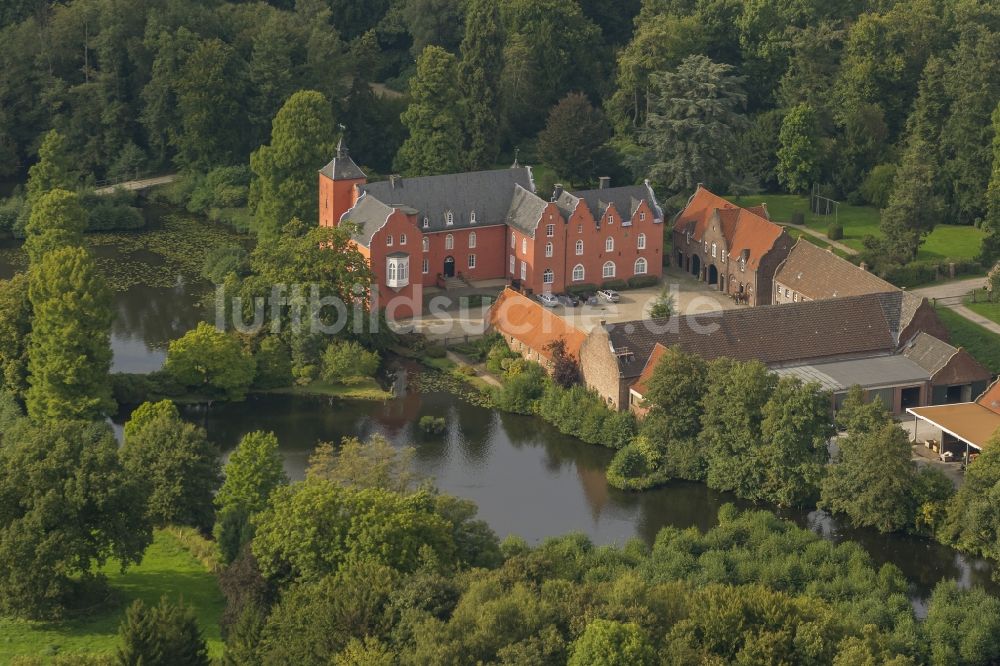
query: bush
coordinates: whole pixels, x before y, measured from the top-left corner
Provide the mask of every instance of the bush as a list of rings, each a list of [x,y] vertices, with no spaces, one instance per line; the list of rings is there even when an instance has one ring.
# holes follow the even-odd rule
[[[487,354],[486,366],[488,371],[496,375],[501,375],[505,370],[504,362],[519,358],[519,356],[509,348],[505,342],[501,341],[495,343]]]
[[[834,222],[829,225],[827,231],[827,235],[830,240],[837,241],[843,239],[844,233],[843,226],[839,223]]]
[[[234,274],[240,277],[245,276],[249,271],[248,252],[242,247],[234,245],[214,248],[206,255],[201,273],[202,277],[216,285],[223,284],[228,274]]]
[[[253,383],[254,387],[262,389],[278,388],[288,386],[292,383],[292,368],[290,351],[285,343],[279,338],[275,336],[268,336],[261,341],[256,354],[257,368]]]
[[[356,383],[359,379],[373,376],[377,370],[380,362],[380,358],[377,352],[369,351],[355,341],[334,341],[329,345],[324,353],[322,361],[322,378],[327,381],[347,384]]]
[[[221,167],[214,169],[204,176],[199,175],[194,178],[194,185],[187,201],[187,208],[190,212],[206,214],[212,209],[237,208],[246,206],[250,182],[252,174],[248,165]]]
[[[791,216],[791,223],[797,225],[803,225],[805,220],[804,212],[794,212]]]
[[[419,426],[425,433],[432,434],[442,434],[447,428],[447,423],[445,418],[426,415],[419,419]]]
[[[631,444],[619,450],[610,463],[607,472],[607,479],[609,484],[617,488],[635,490],[647,489],[657,482],[652,478],[655,468],[647,458],[642,449],[637,444]]]
[[[520,361],[511,364],[505,374],[502,385],[495,393],[495,402],[498,408],[504,411],[526,414],[531,413],[534,409],[535,403],[542,395],[545,388],[545,373],[541,366],[536,363]]]
[[[627,284],[629,288],[641,288],[655,285],[659,282],[659,278],[654,275],[638,275],[632,277],[627,280]]]
[[[978,261],[966,259],[957,260],[945,259],[943,260],[934,260],[916,261],[903,265],[890,264],[879,268],[879,275],[884,279],[901,288],[908,288],[935,281],[938,277],[949,275],[950,264],[955,263],[955,275],[979,274],[983,273],[983,267]]]
[[[860,194],[866,202],[880,209],[885,209],[888,205],[889,197],[893,189],[897,168],[896,164],[882,164],[874,167],[866,177],[860,188]]]
[[[231,400],[242,400],[255,375],[255,359],[243,349],[239,340],[203,321],[195,329],[169,344],[165,369],[178,383],[197,392],[204,392],[225,397]]]
[[[446,348],[440,345],[433,345],[425,348],[424,353],[425,357],[437,359],[445,357],[447,352]]]
[[[597,284],[589,283],[583,283],[583,284],[567,286],[566,291],[567,293],[578,296],[582,294],[595,292],[598,288]]]
[[[6,232],[13,233],[24,205],[24,197],[16,195],[0,201],[0,232]]]
[[[602,289],[624,290],[628,288],[628,284],[625,280],[617,279],[609,280],[602,283]]]
[[[139,229],[145,227],[145,220],[139,209],[131,206],[118,204],[110,201],[102,201],[87,209],[87,231],[107,231],[114,230],[118,231]]]

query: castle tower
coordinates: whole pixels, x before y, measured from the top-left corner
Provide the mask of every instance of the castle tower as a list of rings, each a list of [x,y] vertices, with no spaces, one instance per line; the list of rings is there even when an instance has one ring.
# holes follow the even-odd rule
[[[357,166],[351,158],[342,136],[338,143],[335,158],[319,172],[318,202],[319,206],[319,226],[336,227],[343,214],[352,207],[358,198],[357,185],[363,185],[367,182],[365,173]]]

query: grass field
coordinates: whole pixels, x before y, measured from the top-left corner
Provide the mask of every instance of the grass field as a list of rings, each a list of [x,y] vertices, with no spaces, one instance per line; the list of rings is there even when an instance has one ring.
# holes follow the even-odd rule
[[[962,347],[995,374],[1000,374],[1000,336],[985,329],[977,324],[946,308],[940,307],[936,311],[949,330],[951,337],[951,344]]]
[[[174,536],[158,530],[141,564],[122,575],[116,566],[108,566],[105,571],[111,586],[122,601],[116,609],[58,622],[34,622],[0,618],[0,663],[8,663],[16,656],[47,656],[86,653],[113,653],[117,646],[117,631],[126,608],[136,597],[149,604],[156,604],[164,594],[171,600],[183,599],[185,604],[193,607],[212,656],[221,658],[222,646],[219,623],[224,604],[214,576],[180,544]]]
[[[938,225],[920,249],[918,259],[973,258],[978,255],[984,233],[972,226]],[[732,198],[733,202],[741,206],[750,206],[766,203],[772,218],[777,222],[790,222],[793,214],[799,212],[804,213],[806,226],[825,234],[834,217],[810,214],[807,196],[791,195],[759,194]],[[844,236],[841,242],[855,250],[863,250],[863,238],[868,235],[878,236],[880,215],[876,208],[868,206],[852,206],[842,202],[839,207],[838,220],[844,228]]]
[[[382,389],[374,378],[366,377],[359,379],[356,383],[350,384],[333,383],[324,381],[316,381],[304,386],[295,386],[271,390],[266,392],[273,393],[305,395],[316,395],[344,399],[367,400],[384,400],[392,398],[392,394]]]
[[[988,297],[984,289],[981,289],[976,291],[976,300],[974,303],[971,297],[966,299],[965,304],[968,308],[981,315],[991,320],[1000,324],[1000,302],[989,303],[987,299]]]

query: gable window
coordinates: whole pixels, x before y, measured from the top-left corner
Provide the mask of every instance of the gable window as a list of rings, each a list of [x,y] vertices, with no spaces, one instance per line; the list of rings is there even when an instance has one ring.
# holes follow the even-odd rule
[[[523,237],[521,244],[521,250],[522,254],[526,254],[527,252],[527,239]]]
[[[476,232],[470,232],[468,239],[468,246],[471,250],[471,248],[476,248],[477,242],[477,237]]]
[[[526,262],[522,261],[521,260],[520,267],[520,279],[525,281],[527,272],[527,267]]]
[[[603,265],[602,274],[603,278],[614,278],[616,274],[616,266],[614,262],[608,261]]]
[[[711,250],[711,254],[713,258],[717,257],[717,245],[716,243],[712,243]]]
[[[476,213],[475,211],[471,211],[470,216],[470,224],[475,224],[477,221]]]
[[[547,242],[545,246],[545,256],[548,257],[552,257],[553,255],[553,245],[551,242]]]
[[[454,222],[454,218],[453,213],[450,211],[446,213],[446,225],[451,226]]]
[[[429,252],[430,247],[429,238],[425,237],[422,240],[422,251],[425,252]]]
[[[612,252],[614,249],[614,241],[613,237],[607,237],[605,244],[605,250],[608,252]]]
[[[642,250],[646,248],[646,236],[643,232],[637,235],[637,249]]]
[[[386,286],[393,288],[399,288],[407,286],[409,281],[409,259],[407,256],[387,257]]]
[[[445,249],[450,250],[454,248],[454,236],[451,234],[447,234],[445,238]]]
[[[577,227],[577,234],[582,233],[583,229],[583,225],[582,224],[578,224]]]
[[[426,216],[425,218],[424,216],[422,225],[425,229],[429,227],[429,220]]]
[[[584,244],[582,240],[578,240],[575,244],[575,254],[578,256],[582,256],[584,252]]]
[[[406,234],[400,234],[399,239],[399,244],[402,245],[406,245],[407,242],[407,238]]]
[[[470,270],[476,268],[476,254],[468,254],[467,265]]]
[[[647,272],[647,262],[645,258],[640,257],[635,261],[634,268],[634,275],[645,275]]]
[[[585,270],[583,264],[578,264],[573,268],[572,275],[572,280],[575,282],[582,282],[585,278]]]
[[[691,238],[691,233],[689,232],[687,232],[686,237],[686,244],[690,244]]]
[[[386,245],[389,246],[393,246],[393,237],[390,233],[386,238]]]
[[[607,221],[608,225],[613,225],[614,223],[614,216],[609,214],[607,217]]]
[[[543,284],[552,284],[554,281],[554,272],[550,269],[546,269],[543,273]]]
[[[549,224],[547,225],[546,226],[546,236],[549,237],[553,237],[554,235],[555,224]]]
[[[646,217],[646,213],[644,211],[639,213],[639,220],[641,221],[645,221]]]

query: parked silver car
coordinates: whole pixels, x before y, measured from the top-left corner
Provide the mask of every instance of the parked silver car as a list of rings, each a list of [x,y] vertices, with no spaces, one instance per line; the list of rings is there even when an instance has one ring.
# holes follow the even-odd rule
[[[615,291],[610,289],[602,289],[597,292],[599,297],[611,303],[615,303],[619,302],[620,298],[619,294]]]
[[[554,307],[559,304],[558,299],[550,293],[542,293],[537,295],[537,298],[542,305],[546,307]]]

